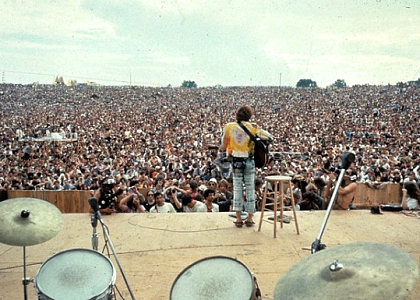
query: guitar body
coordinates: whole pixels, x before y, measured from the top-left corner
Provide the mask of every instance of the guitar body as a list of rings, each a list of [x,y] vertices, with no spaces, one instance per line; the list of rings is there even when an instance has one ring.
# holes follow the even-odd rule
[[[255,167],[257,168],[261,168],[267,165],[269,161],[269,145],[268,141],[260,140],[262,139],[257,138],[255,142],[254,151],[254,155]]]

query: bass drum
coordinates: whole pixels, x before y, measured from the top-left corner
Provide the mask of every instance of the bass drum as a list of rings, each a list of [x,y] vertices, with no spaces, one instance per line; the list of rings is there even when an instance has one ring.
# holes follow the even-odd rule
[[[216,256],[203,259],[196,262],[189,266],[177,276],[171,288],[170,295],[170,300],[183,300],[187,299],[202,300],[254,300],[261,299],[261,294],[256,279],[243,263],[231,258],[222,256]]]
[[[71,249],[60,252],[52,256],[43,263],[36,276],[34,283],[38,293],[38,300],[108,300],[113,298],[113,288],[116,278],[116,273],[113,265],[109,258],[98,252],[93,250],[79,248],[81,249]]]

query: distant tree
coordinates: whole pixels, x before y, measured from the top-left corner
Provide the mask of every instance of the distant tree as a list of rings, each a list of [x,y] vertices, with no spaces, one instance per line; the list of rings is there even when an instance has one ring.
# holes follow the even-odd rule
[[[343,79],[337,79],[334,84],[330,85],[333,87],[339,88],[343,88],[347,86],[345,80]]]
[[[62,76],[56,76],[54,80],[54,83],[57,84],[64,85],[64,81]]]
[[[317,83],[314,81],[310,79],[301,79],[297,82],[296,87],[303,87],[307,88],[305,87],[315,88],[317,87]]]
[[[184,80],[184,81],[181,86],[181,87],[192,88],[197,88],[197,83],[196,85],[195,81],[188,81]]]
[[[221,89],[224,87],[222,85],[218,84],[213,87],[216,89]]]
[[[76,86],[77,84],[77,80],[69,80],[66,85],[69,86]]]

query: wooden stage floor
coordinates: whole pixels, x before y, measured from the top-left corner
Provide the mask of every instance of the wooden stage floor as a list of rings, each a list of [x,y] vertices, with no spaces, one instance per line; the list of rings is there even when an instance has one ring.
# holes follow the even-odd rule
[[[261,290],[263,299],[272,299],[276,284],[288,269],[310,255],[310,246],[315,239],[321,226],[325,211],[297,212],[300,234],[296,234],[294,222],[284,225],[283,229],[278,228],[277,239],[273,239],[273,225],[267,222],[263,222],[262,232],[257,232],[257,226],[249,228],[235,228],[228,213],[164,214],[118,214],[103,217],[104,222],[109,228],[111,238],[133,293],[137,299],[168,299],[171,287],[178,274],[191,264],[201,259],[213,256],[227,256],[239,260],[255,275]],[[328,248],[356,242],[374,242],[391,244],[408,251],[420,265],[420,219],[415,216],[408,216],[398,212],[384,212],[380,215],[373,215],[367,210],[354,210],[352,211],[332,211],[322,239]],[[27,277],[35,277],[43,262],[55,254],[73,248],[92,248],[91,243],[92,228],[89,214],[63,214],[64,226],[60,233],[49,241],[37,245],[26,247]],[[0,300],[23,299],[23,248],[0,243]],[[116,284],[125,299],[131,299],[117,264],[112,256],[112,261],[116,271]],[[36,288],[31,282],[28,286],[28,299],[37,299]],[[420,282],[410,295],[408,299],[420,299]],[[99,241],[99,250],[103,249],[104,241],[100,225],[98,225]],[[258,212],[254,218],[258,224],[259,216]],[[118,294],[116,299],[122,299]]]

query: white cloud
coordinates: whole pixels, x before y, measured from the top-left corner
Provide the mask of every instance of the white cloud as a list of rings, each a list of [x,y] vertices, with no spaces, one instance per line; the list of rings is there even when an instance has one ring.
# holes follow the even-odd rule
[[[350,78],[354,82],[370,82],[372,78],[388,81],[392,77],[418,77],[420,35],[418,28],[419,6],[407,9],[393,2],[386,5],[377,1],[361,6],[350,1],[337,1],[332,4],[331,0],[305,1],[277,0],[273,1],[239,0],[102,0],[98,2],[78,0],[64,1],[7,0],[0,2],[0,43],[2,47],[0,68],[46,73],[56,72],[66,74],[111,74],[117,78],[126,78],[129,70],[133,70],[133,76],[150,80],[150,84],[177,82],[190,76],[203,81],[210,80],[224,85],[249,83],[249,78],[263,78],[261,82],[272,83],[272,78],[266,74],[283,72],[283,81],[299,79],[310,76],[320,84],[331,84],[336,78]],[[42,71],[43,67],[55,71]]]
[[[92,12],[84,10],[81,6],[81,0],[74,0],[70,1],[3,1],[0,5],[0,9],[3,13],[0,19],[0,26],[3,34],[29,34],[41,36],[56,37],[86,37],[105,36],[111,39],[115,34],[113,25],[107,21],[97,17]]]

